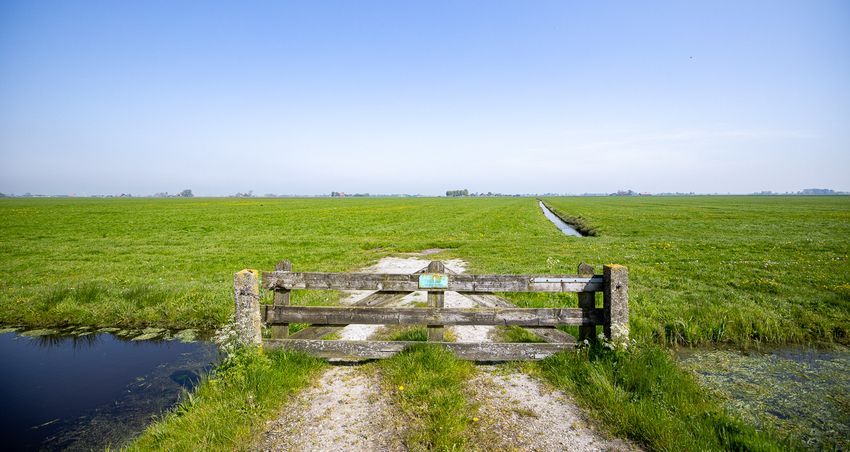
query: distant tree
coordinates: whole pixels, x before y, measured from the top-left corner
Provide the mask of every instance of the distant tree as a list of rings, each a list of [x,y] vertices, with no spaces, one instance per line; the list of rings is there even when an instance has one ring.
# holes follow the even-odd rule
[[[0,193],[0,198],[4,198],[8,196],[7,195],[3,193]]]
[[[194,196],[191,189],[184,189],[184,190],[180,192],[177,196],[181,197],[185,197],[189,198]]]
[[[446,196],[448,197],[452,197],[469,196],[469,192],[467,188],[462,190],[450,190],[446,191]]]

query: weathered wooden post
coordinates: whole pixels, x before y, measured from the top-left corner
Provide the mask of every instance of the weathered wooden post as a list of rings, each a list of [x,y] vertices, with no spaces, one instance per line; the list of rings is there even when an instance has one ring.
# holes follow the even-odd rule
[[[250,346],[258,346],[262,344],[261,321],[259,301],[259,282],[257,270],[245,269],[234,274],[235,321],[237,340],[241,345]]]
[[[604,331],[605,337],[614,342],[624,342],[628,340],[629,330],[628,289],[628,270],[626,266],[612,264],[603,266],[603,274],[604,280],[603,287]]]
[[[589,317],[592,310],[596,308],[595,292],[578,292],[578,303],[583,312],[583,317]],[[594,340],[596,337],[596,325],[584,325],[579,327],[579,341],[588,340]],[[584,277],[590,277],[594,276],[594,267],[583,262],[578,265],[578,275]]]
[[[290,296],[291,290],[283,289],[276,289],[274,292],[274,297],[273,304],[276,306],[290,306]],[[279,324],[271,326],[271,339],[283,339],[288,338],[289,324]],[[275,271],[291,271],[291,262],[287,260],[284,260],[277,263],[275,267]]]
[[[427,298],[429,307],[436,307],[440,308],[444,307],[444,292],[431,290],[428,294]],[[434,326],[428,325],[428,341],[438,342],[442,342],[444,338],[444,328],[441,326]],[[444,264],[439,261],[431,261],[427,269],[427,273],[443,273],[445,270]]]

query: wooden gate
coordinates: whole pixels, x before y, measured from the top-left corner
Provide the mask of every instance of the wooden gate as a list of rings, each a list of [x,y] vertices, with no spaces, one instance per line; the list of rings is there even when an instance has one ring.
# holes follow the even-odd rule
[[[274,305],[259,305],[259,282],[256,270],[244,270],[235,274],[236,327],[242,343],[272,348],[283,348],[302,351],[325,358],[362,359],[386,358],[419,341],[368,341],[324,340],[320,339],[350,324],[406,325],[428,325],[428,341],[445,347],[464,359],[479,361],[498,361],[540,359],[576,345],[573,337],[557,329],[558,325],[579,325],[579,340],[595,337],[596,326],[601,325],[606,338],[618,342],[628,339],[628,270],[622,265],[605,265],[602,275],[593,275],[593,267],[581,263],[578,275],[488,275],[456,274],[445,268],[443,262],[433,261],[426,268],[411,274],[293,272],[288,260],[277,264],[275,271],[263,273],[263,287],[274,292]],[[472,343],[444,342],[443,327],[452,325],[514,325],[526,328],[544,339],[547,343]],[[374,292],[350,306],[290,306],[291,290],[365,290]],[[575,292],[579,294],[579,308],[520,308],[496,294],[503,292]],[[454,291],[472,299],[479,308],[444,308],[443,303],[445,291]],[[389,307],[414,291],[427,291],[428,307]],[[289,335],[289,323],[309,323],[310,327]],[[270,326],[270,338],[262,339],[262,322]],[[602,307],[597,307],[595,292],[602,292]]]

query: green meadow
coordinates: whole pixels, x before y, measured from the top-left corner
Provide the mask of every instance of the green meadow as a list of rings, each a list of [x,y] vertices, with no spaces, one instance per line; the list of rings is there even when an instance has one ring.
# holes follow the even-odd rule
[[[850,197],[732,197],[620,198],[546,198],[547,204],[564,216],[580,217],[598,232],[596,237],[574,238],[564,236],[542,216],[536,202],[530,198],[440,199],[0,199],[0,317],[1,323],[40,326],[84,325],[133,327],[216,328],[225,322],[231,312],[231,274],[245,267],[271,271],[276,261],[289,258],[296,270],[345,271],[363,267],[384,256],[436,248],[447,249],[436,258],[458,257],[468,261],[472,272],[515,273],[574,273],[579,262],[594,264],[621,263],[630,267],[631,327],[637,337],[678,344],[728,343],[736,345],[758,343],[850,342],[847,329],[850,324]],[[552,302],[552,297],[524,297],[531,304]],[[575,304],[574,296],[554,300]]]
[[[565,236],[544,218],[534,198],[230,199],[0,199],[0,324],[33,327],[89,326],[135,328],[153,327],[215,329],[225,324],[232,313],[232,275],[243,267],[270,271],[278,260],[291,259],[295,271],[351,271],[371,264],[383,257],[439,248],[433,259],[462,258],[472,273],[573,274],[581,261],[593,264],[599,273],[603,264],[618,263],[630,267],[630,326],[635,343],[628,351],[611,351],[595,345],[580,352],[567,352],[523,368],[571,394],[610,430],[652,450],[750,449],[771,450],[800,447],[797,439],[746,424],[677,364],[668,350],[674,346],[745,347],[788,344],[847,345],[850,320],[850,197],[731,197],[547,198],[543,201],[564,218],[571,218],[596,236],[579,238]],[[202,444],[214,449],[231,449],[256,435],[258,426],[310,379],[322,364],[295,354],[271,354],[265,358],[238,357],[199,387],[194,396],[149,428],[133,448],[181,450]],[[377,365],[390,389],[404,383],[411,389],[396,397],[406,416],[423,421],[410,431],[416,448],[448,450],[473,447],[475,432],[462,385],[476,369],[441,353],[423,347]],[[577,306],[575,295],[509,295],[521,306]],[[293,293],[293,303],[333,304],[339,294],[327,292]],[[522,330],[505,330],[503,337],[529,341]],[[453,376],[452,384],[435,393],[441,374]],[[282,378],[288,383],[267,395],[271,382]],[[235,422],[226,415],[234,410],[251,413]],[[219,433],[214,437],[204,436],[211,425]]]

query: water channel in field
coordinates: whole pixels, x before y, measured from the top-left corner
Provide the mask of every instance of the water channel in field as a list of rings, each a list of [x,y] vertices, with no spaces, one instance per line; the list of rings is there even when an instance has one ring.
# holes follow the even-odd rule
[[[580,237],[584,236],[571,226],[565,222],[559,217],[546,207],[542,201],[539,201],[539,205],[543,212],[544,216],[548,219],[560,230],[566,235],[571,236]]]

